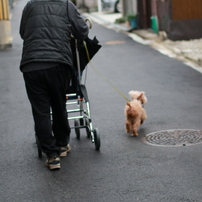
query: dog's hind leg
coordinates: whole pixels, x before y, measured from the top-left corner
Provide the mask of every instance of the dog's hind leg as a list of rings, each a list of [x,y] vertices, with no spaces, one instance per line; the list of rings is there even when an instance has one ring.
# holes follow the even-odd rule
[[[144,121],[147,117],[146,112],[144,112],[141,117],[140,125],[141,123],[141,126],[144,122]]]
[[[131,136],[138,136],[138,135],[137,131],[133,130],[133,134],[132,132]]]
[[[126,131],[128,134],[131,130],[130,123],[127,121],[126,120],[125,127]]]
[[[139,120],[137,124],[137,121],[133,126],[133,131],[132,129],[133,134],[132,132],[131,136],[138,136],[137,129],[138,131],[138,127],[140,124]]]
[[[132,129],[133,134],[132,132],[131,136],[138,136],[137,130],[137,126],[134,126],[133,131]]]

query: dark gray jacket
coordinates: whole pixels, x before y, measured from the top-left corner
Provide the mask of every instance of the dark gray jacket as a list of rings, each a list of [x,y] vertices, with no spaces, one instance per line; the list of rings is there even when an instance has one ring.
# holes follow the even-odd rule
[[[88,27],[73,3],[67,0],[30,0],[24,8],[21,20],[20,29],[20,34],[22,39],[24,40],[23,45],[23,49],[21,62],[20,67],[26,64],[36,62],[59,63],[63,63],[72,66],[72,55],[70,41],[70,33],[72,32],[76,39],[84,40],[88,35]]]

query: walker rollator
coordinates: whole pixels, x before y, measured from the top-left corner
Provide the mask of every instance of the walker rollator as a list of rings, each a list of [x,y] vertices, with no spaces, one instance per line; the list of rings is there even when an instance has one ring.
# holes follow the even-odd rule
[[[74,61],[73,77],[71,81],[70,90],[66,95],[66,107],[68,115],[68,119],[70,126],[70,128],[75,130],[77,140],[80,140],[80,130],[85,128],[87,136],[95,146],[95,149],[98,150],[100,149],[101,143],[100,137],[98,129],[93,127],[91,115],[90,110],[90,103],[88,97],[87,91],[85,86],[86,76],[84,84],[82,84],[82,75],[85,69],[85,74],[87,74],[87,70],[86,66],[101,47],[98,43],[99,43],[95,36],[93,40],[88,38],[83,41],[79,41],[72,36],[72,49]],[[37,136],[36,140],[38,151],[38,156],[41,157],[42,155],[42,151]],[[92,27],[92,23],[90,19],[86,19],[86,23],[88,21],[90,29]],[[50,109],[51,119],[52,121],[52,112]],[[72,120],[74,122],[71,124]]]

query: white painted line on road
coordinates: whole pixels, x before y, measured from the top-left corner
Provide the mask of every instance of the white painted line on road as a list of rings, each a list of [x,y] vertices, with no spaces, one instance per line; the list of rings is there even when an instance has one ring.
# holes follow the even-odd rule
[[[141,44],[146,45],[150,44],[151,43],[150,40],[146,40],[133,33],[128,33],[127,35],[133,39],[135,41]]]

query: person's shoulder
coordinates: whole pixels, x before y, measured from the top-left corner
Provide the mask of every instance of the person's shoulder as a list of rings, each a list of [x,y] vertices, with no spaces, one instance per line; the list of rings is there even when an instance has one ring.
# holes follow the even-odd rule
[[[33,4],[37,2],[41,2],[38,0],[29,0],[27,3],[27,5],[29,5]]]
[[[28,9],[34,2],[34,0],[30,0],[26,3],[25,8]]]
[[[27,3],[31,4],[37,2],[41,2],[38,0],[29,0]]]

